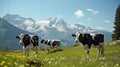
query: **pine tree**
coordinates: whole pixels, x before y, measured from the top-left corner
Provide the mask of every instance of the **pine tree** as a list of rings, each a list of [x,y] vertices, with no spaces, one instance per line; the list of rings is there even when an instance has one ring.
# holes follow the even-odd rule
[[[114,29],[112,36],[112,39],[115,40],[116,40],[120,39],[120,5],[119,5],[116,11],[115,19],[114,26],[115,24]]]

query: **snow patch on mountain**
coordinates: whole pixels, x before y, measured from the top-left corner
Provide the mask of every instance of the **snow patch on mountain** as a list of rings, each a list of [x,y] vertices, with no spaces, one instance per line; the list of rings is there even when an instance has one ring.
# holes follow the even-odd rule
[[[37,27],[36,31],[41,30],[45,31],[47,26],[48,28],[49,26],[50,21],[48,20],[44,20],[42,21],[36,21],[35,24]]]

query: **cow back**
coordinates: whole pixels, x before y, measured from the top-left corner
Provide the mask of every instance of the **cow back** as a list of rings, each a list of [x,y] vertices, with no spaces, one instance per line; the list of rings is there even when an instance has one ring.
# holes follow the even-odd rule
[[[93,39],[93,44],[95,45],[99,45],[99,43],[103,43],[104,41],[104,35],[102,34],[96,34]]]
[[[92,36],[88,33],[84,33],[86,34],[80,34],[79,36],[79,40],[83,45],[87,44],[91,44],[92,42]]]

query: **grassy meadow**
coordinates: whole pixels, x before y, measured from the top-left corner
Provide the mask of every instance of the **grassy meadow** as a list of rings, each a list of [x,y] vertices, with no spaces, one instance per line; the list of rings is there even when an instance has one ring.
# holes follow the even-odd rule
[[[108,46],[106,44],[105,49],[105,56],[103,57],[97,58],[97,49],[93,47],[91,49],[90,54],[90,58],[86,58],[86,54],[84,48],[82,48],[82,46],[71,47],[69,48],[64,48],[58,51],[55,51],[55,49],[52,49],[50,52],[52,53],[47,54],[46,55],[44,51],[39,51],[39,55],[36,59],[36,57],[34,57],[34,52],[31,51],[30,56],[31,57],[23,57],[23,55],[22,51],[1,51],[0,54],[0,67],[30,67],[30,63],[32,67],[120,67],[120,45],[116,45]]]

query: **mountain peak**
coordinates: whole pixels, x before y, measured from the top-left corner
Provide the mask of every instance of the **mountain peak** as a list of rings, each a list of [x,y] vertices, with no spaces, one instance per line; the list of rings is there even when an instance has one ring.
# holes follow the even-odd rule
[[[3,19],[5,17],[20,17],[20,16],[16,14],[14,15],[7,13],[4,17],[3,15]]]
[[[50,20],[52,22],[64,22],[64,20],[62,18],[58,17],[52,17],[47,20]]]

